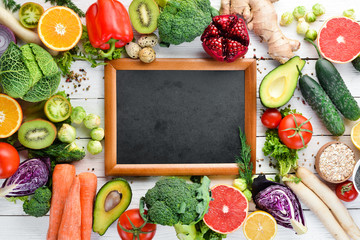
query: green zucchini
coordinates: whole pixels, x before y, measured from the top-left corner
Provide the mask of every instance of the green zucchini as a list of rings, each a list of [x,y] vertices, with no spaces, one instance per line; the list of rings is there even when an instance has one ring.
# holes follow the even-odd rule
[[[333,103],[336,107],[342,114],[346,118],[350,120],[354,121],[360,118],[360,109],[356,101],[348,89],[345,83],[340,74],[333,64],[329,61],[321,57],[320,53],[316,45],[310,40],[305,39],[314,45],[319,55],[319,58],[316,63],[315,67],[316,71],[316,75],[318,79],[320,84],[330,98]]]
[[[299,85],[301,92],[303,96],[306,101],[317,114],[320,118],[326,127],[332,135],[338,136],[342,135],[345,131],[345,126],[342,118],[336,108],[333,104],[329,97],[320,85],[314,79],[307,75],[302,75],[299,69],[300,74]]]

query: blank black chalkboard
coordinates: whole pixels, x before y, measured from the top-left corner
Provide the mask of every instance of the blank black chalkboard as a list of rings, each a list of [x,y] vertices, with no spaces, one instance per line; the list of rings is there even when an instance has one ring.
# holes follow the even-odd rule
[[[127,59],[120,59],[108,62],[105,69],[105,175],[123,175],[144,176],[161,175],[233,175],[238,173],[238,169],[233,157],[238,154],[240,146],[238,127],[242,128],[252,149],[251,160],[255,167],[256,137],[256,61],[252,59],[244,59],[231,63],[218,62],[212,59],[158,59],[150,64],[144,64],[137,60]]]
[[[174,163],[232,163],[239,149],[238,127],[244,128],[244,71],[176,71],[172,70],[164,71],[147,71],[117,71],[117,160],[118,164]]]

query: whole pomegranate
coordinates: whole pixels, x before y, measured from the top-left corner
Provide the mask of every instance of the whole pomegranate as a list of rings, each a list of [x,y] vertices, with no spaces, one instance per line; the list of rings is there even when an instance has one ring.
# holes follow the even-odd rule
[[[249,37],[246,25],[243,19],[238,17],[235,15],[221,15],[213,17],[212,21],[208,27],[204,31],[201,37],[202,45],[205,51],[216,60],[221,61],[232,62],[236,60],[236,59],[245,55],[248,49],[249,41]]]

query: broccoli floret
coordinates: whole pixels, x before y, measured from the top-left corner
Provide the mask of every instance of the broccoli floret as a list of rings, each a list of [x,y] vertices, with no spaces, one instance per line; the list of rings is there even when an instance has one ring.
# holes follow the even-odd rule
[[[164,8],[160,15],[158,19],[158,26],[159,34],[161,41],[169,44],[173,44],[177,45],[185,42],[189,42],[193,41],[196,37],[201,35],[206,27],[209,25],[212,19],[212,11],[209,0],[170,0]]]
[[[44,186],[35,190],[33,198],[39,202],[41,203],[45,203],[50,201],[51,199],[52,193],[50,189],[48,187]]]
[[[176,231],[176,235],[179,240],[221,240],[227,236],[228,235],[217,233],[212,230],[202,221],[201,221],[196,224],[190,225],[184,225],[178,224],[174,225],[175,231]]]
[[[150,221],[151,222],[159,224],[172,226],[178,223],[187,225],[199,221],[206,212],[208,208],[210,197],[209,187],[210,181],[207,177],[204,177],[201,184],[195,183],[188,183],[183,179],[173,177],[161,179],[157,182],[154,188],[148,190],[145,196],[144,201],[148,209],[147,215]]]
[[[51,192],[49,188],[45,187],[39,187],[35,192],[32,198],[29,200],[24,201],[23,205],[23,209],[26,214],[36,217],[40,217],[45,215],[49,210],[50,208]]]

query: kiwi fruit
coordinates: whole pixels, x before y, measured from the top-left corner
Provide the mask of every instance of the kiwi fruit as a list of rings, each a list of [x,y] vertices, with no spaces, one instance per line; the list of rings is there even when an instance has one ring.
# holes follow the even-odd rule
[[[20,127],[18,131],[18,139],[21,144],[26,147],[32,149],[40,149],[45,148],[51,145],[55,139],[57,132],[56,128],[54,124],[48,121],[41,119],[35,119],[30,121],[24,122]]]
[[[155,31],[157,27],[157,20],[160,13],[159,11],[159,7],[158,6],[154,0],[133,0],[130,5],[129,8],[129,13],[131,22],[135,30],[139,33],[143,34],[147,34],[151,33]]]

